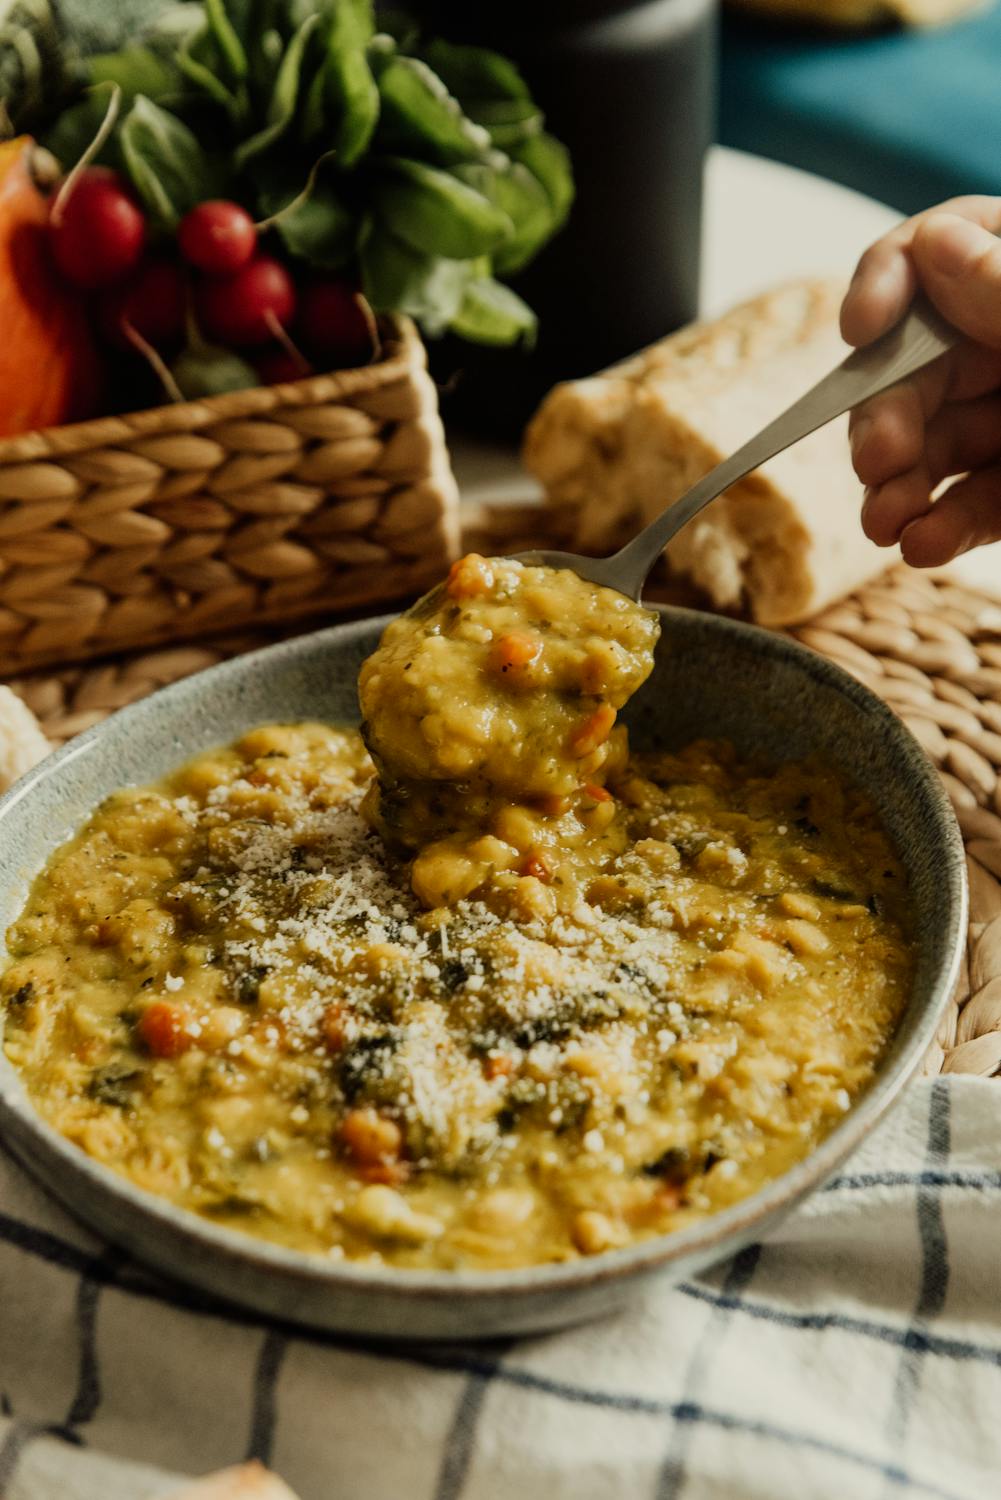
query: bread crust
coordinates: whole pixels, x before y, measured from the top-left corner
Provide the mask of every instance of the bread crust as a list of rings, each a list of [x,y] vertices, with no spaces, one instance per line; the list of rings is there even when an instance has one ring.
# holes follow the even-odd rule
[[[718,319],[689,326],[597,376],[557,386],[544,401],[526,432],[523,459],[571,531],[571,544],[596,553],[611,550],[684,493],[705,472],[731,453],[845,356],[836,320],[844,287],[839,281],[813,279],[788,283],[743,303]],[[886,567],[886,557],[863,536],[859,521],[862,490],[851,468],[845,417],[777,456],[727,492],[675,538],[667,552],[673,569],[705,591],[719,608],[744,608],[760,623],[780,625],[800,622]]]

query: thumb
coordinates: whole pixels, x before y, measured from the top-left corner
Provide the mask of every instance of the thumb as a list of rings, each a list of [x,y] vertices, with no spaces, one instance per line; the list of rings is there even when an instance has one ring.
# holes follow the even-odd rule
[[[931,214],[918,225],[912,242],[911,253],[920,283],[940,312],[959,330],[982,344],[1001,349],[1001,240],[981,226],[957,215],[943,212]]]

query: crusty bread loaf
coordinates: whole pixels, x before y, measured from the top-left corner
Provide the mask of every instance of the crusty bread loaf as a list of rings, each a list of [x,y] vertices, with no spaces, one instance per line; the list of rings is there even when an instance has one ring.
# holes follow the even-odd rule
[[[573,545],[595,553],[613,549],[686,491],[703,474],[747,440],[845,356],[836,321],[843,286],[817,280],[784,285],[734,309],[716,321],[690,326],[598,376],[558,385],[545,400],[527,430],[523,461],[545,489],[548,504],[560,508]],[[690,579],[720,607],[745,607],[757,621],[777,626],[803,620],[886,566],[886,556],[865,539],[859,523],[861,488],[851,468],[845,417],[777,456],[714,502],[671,543],[668,554],[673,569]]]
[[[0,686],[0,794],[50,752],[51,748],[34,715],[27,705],[6,686]]]

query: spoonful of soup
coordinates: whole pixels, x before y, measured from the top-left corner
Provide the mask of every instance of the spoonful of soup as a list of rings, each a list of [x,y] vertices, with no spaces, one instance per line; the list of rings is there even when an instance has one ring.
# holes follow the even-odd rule
[[[365,810],[387,842],[417,854],[412,870],[413,889],[426,905],[452,904],[481,885],[490,872],[514,871],[572,890],[583,862],[591,870],[610,840],[614,806],[604,782],[626,760],[625,731],[616,727],[617,712],[650,674],[659,629],[658,616],[617,591],[594,584],[570,570],[470,555],[454,564],[446,581],[387,627],[377,651],[363,664],[359,678],[364,736],[379,773]]]
[[[359,683],[364,735],[379,774],[366,800],[366,814],[388,842],[412,854],[411,879],[415,894],[428,906],[451,905],[489,884],[544,881],[571,905],[584,877],[616,852],[615,807],[605,783],[627,761],[626,732],[616,727],[617,713],[650,673],[659,628],[657,617],[638,603],[647,574],[672,536],[738,479],[811,432],[940,356],[958,337],[925,302],[917,301],[898,326],[869,347],[857,351],[610,558],[598,559],[551,551],[488,560],[473,553],[454,564],[447,580],[387,628],[379,647],[362,668]]]

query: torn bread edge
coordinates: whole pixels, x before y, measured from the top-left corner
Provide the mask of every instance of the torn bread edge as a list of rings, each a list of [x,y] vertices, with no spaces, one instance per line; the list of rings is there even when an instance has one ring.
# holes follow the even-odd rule
[[[558,385],[545,400],[526,431],[524,464],[544,488],[547,505],[558,509],[561,544],[600,554],[621,544],[807,390],[846,355],[836,322],[844,285],[839,281],[811,279],[782,285],[731,310],[717,320],[691,325],[599,375]],[[865,538],[859,522],[862,489],[851,468],[846,416],[811,435],[732,487],[674,539],[667,553],[673,571],[691,580],[721,609],[745,608],[762,625],[799,623],[887,567],[887,556]]]
[[[0,685],[0,793],[5,792],[15,781],[51,752],[51,747],[30,708],[7,686]]]

